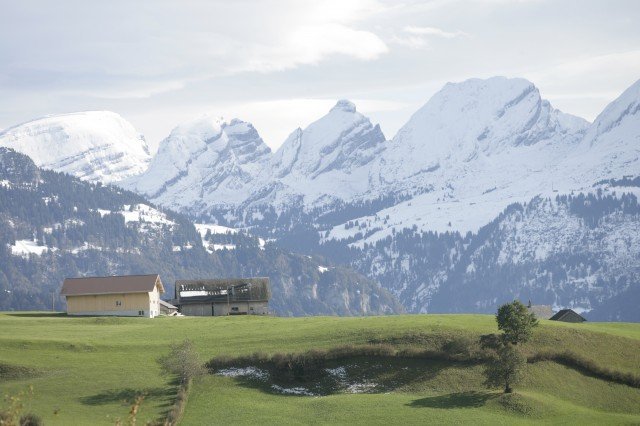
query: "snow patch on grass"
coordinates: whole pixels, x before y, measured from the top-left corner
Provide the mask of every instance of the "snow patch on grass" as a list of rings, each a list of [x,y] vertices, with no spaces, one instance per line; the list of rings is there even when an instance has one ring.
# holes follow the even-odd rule
[[[288,395],[311,396],[315,396],[315,394],[306,388],[302,387],[297,387],[287,388],[274,384],[270,388],[279,393]]]
[[[219,370],[216,374],[226,377],[230,377],[234,378],[241,377],[247,377],[252,378],[258,380],[265,381],[269,379],[269,374],[267,371],[254,367],[250,366],[248,367],[240,368],[232,367],[224,369]]]

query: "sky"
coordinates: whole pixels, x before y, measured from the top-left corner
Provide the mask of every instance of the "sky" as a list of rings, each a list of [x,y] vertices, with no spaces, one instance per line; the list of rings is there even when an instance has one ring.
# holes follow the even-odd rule
[[[172,1],[0,0],[0,129],[45,115],[88,110],[115,110],[142,132],[152,149],[178,124],[206,113],[252,122],[266,143],[275,150],[296,127],[304,127],[322,116],[340,99],[351,99],[362,113],[370,117],[390,139],[412,114],[446,83],[498,75],[529,78],[556,108],[592,121],[603,108],[640,77],[640,2],[616,0],[596,1],[541,0],[397,1],[374,0],[286,1]]]

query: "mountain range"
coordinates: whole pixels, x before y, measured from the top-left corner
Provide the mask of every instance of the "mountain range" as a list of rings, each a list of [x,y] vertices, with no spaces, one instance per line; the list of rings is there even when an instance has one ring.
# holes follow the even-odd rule
[[[162,142],[151,160],[142,137],[110,113],[93,112],[49,117],[0,131],[0,143],[31,156],[40,167],[66,172],[85,180],[111,183],[138,193],[153,203],[181,212],[196,220],[247,230],[284,248],[309,255],[322,254],[327,261],[356,269],[395,294],[407,310],[414,312],[492,311],[499,302],[515,297],[535,297],[534,302],[578,309],[600,318],[633,319],[637,316],[608,302],[626,294],[638,295],[638,222],[636,177],[640,176],[640,81],[632,85],[591,123],[553,108],[529,80],[498,77],[446,84],[390,139],[348,100],[341,100],[325,115],[304,129],[295,129],[275,153],[271,151],[251,124],[237,119],[228,121],[207,115],[178,126]],[[605,213],[594,209],[603,204],[609,206]]]
[[[49,309],[53,303],[59,308],[63,302],[58,295],[62,281],[69,276],[100,276],[130,274],[159,273],[164,281],[166,299],[173,298],[174,280],[207,277],[265,276],[270,278],[273,296],[270,302],[272,312],[279,315],[353,315],[399,313],[403,310],[395,298],[373,281],[347,268],[326,266],[310,256],[291,253],[261,239],[220,226],[208,224],[194,224],[188,217],[158,207],[136,194],[111,186],[83,181],[65,174],[38,168],[29,157],[6,148],[0,148],[0,299],[0,310],[25,309]]]

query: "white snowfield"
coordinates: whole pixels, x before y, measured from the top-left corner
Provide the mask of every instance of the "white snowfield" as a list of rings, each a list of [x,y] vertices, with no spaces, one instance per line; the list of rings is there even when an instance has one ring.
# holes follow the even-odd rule
[[[166,214],[159,210],[146,204],[136,204],[132,205],[124,204],[120,210],[113,211],[102,209],[95,209],[102,217],[109,214],[121,214],[124,218],[126,224],[140,224],[142,230],[159,229],[165,226],[172,227],[176,223],[169,219]]]
[[[236,250],[236,244],[219,244],[205,239],[208,233],[211,235],[236,235],[239,231],[236,229],[214,224],[194,224],[202,239],[202,243],[206,250],[210,253],[217,251],[228,250]]]
[[[67,173],[88,181],[100,181],[104,183],[112,183],[143,172],[148,168],[151,157],[145,140],[132,125],[116,113],[105,111],[89,111],[84,112],[47,116],[0,131],[0,146],[11,148],[27,155],[40,167]]]
[[[11,245],[10,248],[12,255],[24,257],[28,257],[29,255],[33,255],[40,256],[49,250],[54,251],[58,249],[54,248],[50,248],[42,245],[38,245],[37,242],[30,240],[16,240],[15,244]]]
[[[174,225],[175,223],[167,218],[166,214],[146,204],[137,204],[133,205],[124,205],[123,210],[116,212],[123,215],[126,223],[135,222],[144,222],[159,225]]]
[[[221,234],[223,235],[228,234],[234,235],[238,233],[237,229],[219,225],[213,224],[200,224],[196,223],[195,225],[196,229],[204,239],[208,231],[211,235]]]

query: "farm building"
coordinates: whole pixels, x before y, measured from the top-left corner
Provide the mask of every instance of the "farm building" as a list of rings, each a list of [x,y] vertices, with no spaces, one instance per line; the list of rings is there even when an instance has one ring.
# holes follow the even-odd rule
[[[175,306],[161,299],[159,301],[160,313],[168,316],[172,316],[178,313],[178,307]]]
[[[553,315],[552,307],[549,305],[532,305],[530,300],[527,307],[529,312],[535,314],[536,318],[541,319],[550,319]]]
[[[176,281],[175,290],[175,303],[179,308],[182,314],[190,316],[252,315],[265,315],[269,313],[268,304],[270,297],[269,278],[242,278],[240,279],[217,279],[183,280]]]
[[[550,318],[551,320],[558,321],[577,323],[586,321],[586,319],[571,309],[563,309]]]
[[[160,314],[160,294],[164,292],[164,287],[158,274],[147,275],[113,276],[105,277],[65,278],[60,294],[66,297],[68,315],[107,316],[135,316],[152,318]]]

